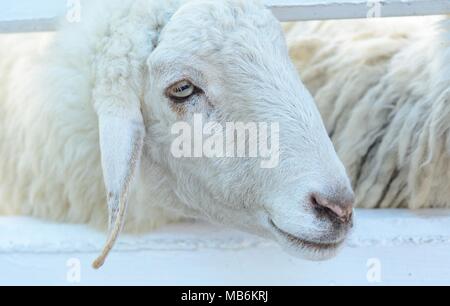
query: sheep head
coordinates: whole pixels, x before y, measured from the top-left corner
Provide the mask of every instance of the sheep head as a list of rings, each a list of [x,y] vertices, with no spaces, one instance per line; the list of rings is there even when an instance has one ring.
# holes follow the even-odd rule
[[[349,180],[328,136],[313,99],[301,82],[289,58],[281,27],[276,19],[258,1],[221,0],[183,0],[150,44],[145,18],[134,24],[125,23],[115,30],[96,61],[97,72],[94,101],[99,119],[100,144],[104,178],[108,194],[110,236],[104,251],[94,265],[100,268],[124,224],[129,192],[136,172],[140,171],[140,176],[155,176],[154,168],[178,201],[171,209],[180,211],[185,215],[233,226],[239,229],[274,239],[289,251],[308,259],[325,259],[333,256],[342,244],[352,225],[353,194]],[[226,153],[212,157],[203,155],[179,156],[173,152],[180,146],[174,144],[180,136],[173,132],[175,127],[194,127],[199,120],[201,132],[209,124],[209,133],[215,130],[219,136],[229,135],[214,143],[220,147],[221,142],[229,149],[230,140],[240,138],[236,130],[228,134],[225,127],[227,123],[244,123],[261,128],[272,126],[267,139],[272,142],[273,153],[280,155],[268,164],[259,156],[230,156]],[[263,139],[249,139],[244,138],[244,145],[260,147]],[[257,135],[265,134],[258,130]]]

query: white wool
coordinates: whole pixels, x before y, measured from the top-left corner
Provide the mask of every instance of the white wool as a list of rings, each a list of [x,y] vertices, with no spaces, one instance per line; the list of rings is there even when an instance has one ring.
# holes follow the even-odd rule
[[[139,43],[145,44],[144,52],[154,47],[159,32],[178,5],[178,1],[128,1],[95,1],[83,3],[82,23],[64,26],[58,33],[5,35],[0,37],[0,96],[0,174],[0,214],[20,214],[73,223],[90,223],[97,228],[104,228],[107,224],[106,196],[100,160],[98,126],[98,119],[91,103],[92,91],[96,78],[94,67],[107,70],[112,79],[116,73],[130,73],[125,70],[131,68],[119,55]],[[152,203],[169,202],[174,198],[171,192],[160,186],[163,182],[155,179],[158,183],[149,184],[146,191],[150,193],[152,188],[159,191],[145,201],[133,200],[134,209],[129,211],[127,228],[131,231],[144,231],[177,218],[177,214],[162,214],[163,208]],[[102,67],[95,56],[103,49],[109,47],[108,40],[112,34],[123,37],[111,48],[118,60],[116,67]],[[143,26],[145,36],[129,35],[138,26]],[[139,191],[132,196],[140,197]]]
[[[349,173],[356,193],[358,206],[366,208],[380,207],[384,208],[407,207],[411,208],[440,207],[450,207],[450,138],[450,25],[448,19],[441,17],[417,17],[371,20],[311,22],[285,25],[291,55],[306,85],[312,92],[338,153]]]

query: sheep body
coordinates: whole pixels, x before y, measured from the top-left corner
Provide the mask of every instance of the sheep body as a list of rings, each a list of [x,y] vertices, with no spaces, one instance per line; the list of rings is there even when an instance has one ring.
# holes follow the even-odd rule
[[[147,35],[143,40],[151,47],[160,29],[178,6],[179,1],[147,1],[116,0],[83,2],[82,23],[64,26],[60,32],[53,33],[6,35],[0,36],[0,142],[0,214],[20,214],[66,222],[87,223],[99,228],[105,228],[107,216],[106,207],[106,193],[103,181],[99,150],[98,119],[92,104],[92,93],[96,75],[96,54],[103,50],[105,40],[114,35],[123,36],[122,44],[109,51],[119,53],[135,47],[136,42],[126,37],[137,37],[135,27],[142,27]],[[178,217],[172,212],[169,218],[158,203],[171,201],[174,197],[163,185],[160,178],[154,177],[155,182],[148,182],[144,189],[137,186],[132,199],[134,208],[128,215],[127,230],[132,231],[144,231]],[[109,67],[111,76],[123,67]]]
[[[407,207],[411,208],[450,207],[450,151],[450,24],[448,19],[439,17],[313,22],[285,25],[291,55],[306,85],[312,91],[333,142],[353,181],[359,207],[370,208],[379,207],[384,208]]]

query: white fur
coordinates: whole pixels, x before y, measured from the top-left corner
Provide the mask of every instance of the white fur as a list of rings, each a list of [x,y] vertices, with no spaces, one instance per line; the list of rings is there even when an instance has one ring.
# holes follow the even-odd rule
[[[85,222],[103,228],[107,223],[107,194],[115,196],[128,188],[126,173],[132,158],[131,148],[140,141],[132,132],[146,126],[142,152],[130,193],[126,226],[127,231],[145,231],[182,217],[201,218],[274,238],[305,256],[329,257],[333,252],[319,254],[300,245],[295,246],[271,226],[269,220],[290,234],[309,241],[324,243],[342,242],[348,229],[336,230],[332,223],[316,216],[310,204],[310,193],[317,192],[331,196],[352,197],[351,187],[343,166],[337,156],[310,94],[301,83],[288,55],[281,27],[269,11],[256,1],[224,0],[163,1],[149,0],[84,1],[81,23],[63,26],[56,34],[4,36],[0,38],[0,146],[0,213],[23,214],[66,222]],[[172,125],[181,120],[191,123],[194,113],[200,113],[211,122],[280,122],[281,165],[275,169],[261,169],[259,159],[219,158],[176,158],[169,153],[174,136],[170,133]],[[165,89],[182,78],[188,78],[205,92],[186,105],[176,105],[165,96]]]
[[[450,132],[450,25],[447,19],[440,17],[422,17],[372,20],[313,22],[286,25],[287,37],[291,55],[304,81],[312,92],[325,121],[329,133],[352,179],[357,196],[357,205],[364,208],[384,207],[405,207],[414,208],[437,207],[450,207]]]

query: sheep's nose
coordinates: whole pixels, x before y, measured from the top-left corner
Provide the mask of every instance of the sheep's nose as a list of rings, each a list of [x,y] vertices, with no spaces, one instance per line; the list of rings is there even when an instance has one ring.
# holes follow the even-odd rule
[[[348,223],[352,220],[353,212],[353,206],[355,201],[353,192],[344,192],[342,193],[333,193],[332,195],[328,195],[319,193],[315,193],[311,195],[311,200],[313,209],[321,215],[325,215],[329,218],[333,220],[337,220],[343,223]]]

